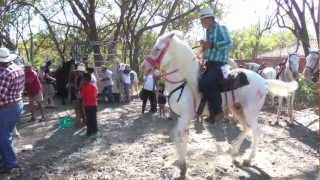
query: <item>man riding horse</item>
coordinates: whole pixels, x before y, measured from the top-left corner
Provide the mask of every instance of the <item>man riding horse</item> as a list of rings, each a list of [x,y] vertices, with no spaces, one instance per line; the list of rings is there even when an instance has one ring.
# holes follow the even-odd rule
[[[199,90],[203,95],[203,99],[201,104],[199,108],[198,115],[201,115],[201,106],[205,106],[204,105],[207,100],[210,113],[209,120],[214,122],[218,120],[223,119],[224,115],[222,109],[222,98],[220,92],[220,85],[223,80],[223,76],[222,72],[221,67],[228,64],[229,58],[229,53],[232,42],[228,31],[226,27],[217,23],[213,14],[213,10],[208,8],[209,9],[202,9],[199,13],[202,26],[206,29],[206,41],[201,41],[201,46],[205,52],[206,66],[206,70],[201,77],[199,83]]]

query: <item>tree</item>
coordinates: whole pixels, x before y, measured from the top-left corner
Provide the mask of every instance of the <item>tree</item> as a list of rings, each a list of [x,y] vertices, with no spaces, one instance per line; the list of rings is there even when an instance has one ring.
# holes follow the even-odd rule
[[[261,23],[261,21],[260,21],[254,26],[255,30],[255,40],[254,45],[252,51],[252,55],[251,59],[255,59],[257,56],[260,49],[260,47],[261,39],[264,33],[272,28],[274,24],[273,18],[272,16],[268,16],[265,21],[266,22]]]
[[[15,1],[7,0],[9,1],[0,1],[0,46],[3,45],[11,50],[15,50],[16,49],[16,45],[13,40],[10,36],[10,23],[12,23],[15,19],[16,18],[15,13],[16,5]]]
[[[279,32],[277,33],[265,32],[263,36],[259,37],[259,45],[257,49],[257,29],[255,24],[254,26],[249,27],[244,29],[232,32],[233,46],[232,50],[231,51],[231,57],[232,57],[236,59],[251,59],[256,55],[252,54],[255,52],[257,55],[266,52],[273,50],[282,46],[290,46],[294,45],[296,39],[292,33],[287,31],[288,32]]]
[[[74,14],[78,19],[80,21],[87,36],[87,40],[90,42],[95,42],[99,41],[98,31],[96,23],[95,14],[96,16],[96,1],[94,0],[87,0],[83,1],[79,0],[67,0]],[[103,58],[100,51],[100,46],[98,45],[94,45],[93,48],[94,55],[95,65],[99,66],[103,65]]]
[[[125,11],[125,17],[123,25],[123,34],[125,38],[121,39],[124,41],[125,47],[124,49],[128,50],[130,64],[132,65],[135,70],[138,70],[139,58],[142,53],[141,44],[145,32],[150,31],[156,28],[160,28],[160,34],[166,31],[167,27],[172,23],[179,20],[187,17],[200,8],[203,3],[213,2],[215,0],[210,0],[198,2],[198,4],[189,1],[155,0],[157,1],[144,0],[138,0],[136,1],[123,1],[119,4],[121,8],[123,5],[127,6],[127,11]],[[187,2],[189,6],[185,6]],[[179,12],[175,10],[180,9]]]
[[[319,45],[319,18],[316,16],[319,16],[319,1],[311,0],[303,0],[299,2],[295,0],[274,0],[277,6],[276,17],[278,26],[281,28],[285,28],[291,31],[302,44],[304,51],[305,55],[308,55],[310,46],[310,38],[312,30],[308,28],[307,24],[308,16],[310,16],[313,24],[312,27],[316,35],[317,41]],[[318,5],[318,9],[314,8]]]

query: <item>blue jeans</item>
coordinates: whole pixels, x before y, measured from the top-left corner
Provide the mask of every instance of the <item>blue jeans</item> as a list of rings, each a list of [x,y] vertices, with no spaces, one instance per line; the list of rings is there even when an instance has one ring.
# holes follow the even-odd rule
[[[0,108],[0,156],[3,158],[0,160],[4,167],[8,168],[12,168],[17,166],[16,156],[12,146],[12,133],[15,126],[23,109],[23,102],[21,101],[16,104],[8,107],[2,108]]]
[[[108,99],[110,103],[114,103],[114,98],[112,92],[112,86],[106,86],[103,91],[103,93]]]

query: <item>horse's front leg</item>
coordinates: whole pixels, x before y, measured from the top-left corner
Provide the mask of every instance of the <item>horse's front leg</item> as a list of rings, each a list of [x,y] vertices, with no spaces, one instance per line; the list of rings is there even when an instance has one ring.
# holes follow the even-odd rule
[[[279,125],[279,120],[281,115],[282,107],[283,103],[282,103],[283,101],[283,97],[279,97],[278,100],[278,107],[277,112],[276,123],[275,121],[274,125]]]
[[[185,176],[187,169],[186,163],[187,145],[188,137],[189,133],[188,126],[188,119],[184,117],[179,117],[178,120],[178,124],[176,129],[175,140],[176,148],[178,156],[179,167],[181,171],[180,172],[181,177],[185,177]]]

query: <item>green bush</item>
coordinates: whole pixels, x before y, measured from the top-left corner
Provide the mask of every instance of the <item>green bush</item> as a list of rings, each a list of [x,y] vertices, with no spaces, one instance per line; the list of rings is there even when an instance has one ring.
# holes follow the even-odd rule
[[[302,77],[300,77],[298,83],[299,83],[299,87],[296,93],[296,105],[303,107],[313,107],[316,105],[317,101],[317,93],[316,84],[312,82],[306,80]]]

